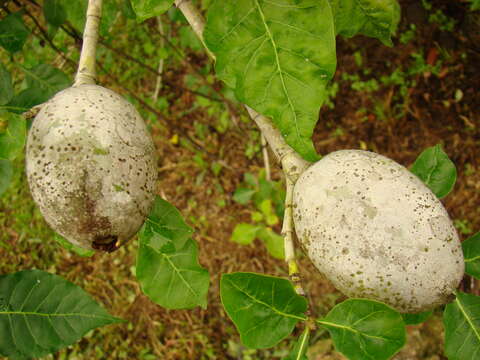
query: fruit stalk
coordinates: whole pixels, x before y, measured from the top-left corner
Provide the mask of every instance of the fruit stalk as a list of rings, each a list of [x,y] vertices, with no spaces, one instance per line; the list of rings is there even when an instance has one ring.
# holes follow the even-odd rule
[[[300,279],[297,264],[295,258],[293,238],[293,218],[292,214],[293,198],[293,186],[303,171],[305,171],[311,164],[303,159],[295,150],[288,145],[279,131],[272,123],[271,120],[245,105],[250,116],[255,122],[272,149],[281,164],[286,177],[287,187],[287,194],[285,204],[285,212],[283,224],[282,234],[284,238],[285,258],[289,269],[289,275],[298,293],[304,296],[304,291],[300,284]],[[205,22],[202,16],[191,0],[176,0],[175,4],[186,18],[195,33],[201,41],[210,57],[215,60],[215,56],[208,49],[203,38],[203,31],[205,26]]]
[[[96,74],[95,68],[96,56],[96,51],[98,40],[98,32],[101,16],[102,0],[89,0],[87,9],[86,22],[83,35],[83,41],[77,73],[75,77],[74,86],[89,84],[95,84]]]
[[[305,292],[301,284],[301,279],[295,257],[295,253],[293,237],[294,230],[293,221],[293,213],[292,209],[293,205],[293,191],[294,185],[293,181],[288,178],[286,180],[286,188],[285,211],[282,229],[282,235],[284,239],[285,262],[288,264],[289,277],[296,291],[300,295],[305,296]]]

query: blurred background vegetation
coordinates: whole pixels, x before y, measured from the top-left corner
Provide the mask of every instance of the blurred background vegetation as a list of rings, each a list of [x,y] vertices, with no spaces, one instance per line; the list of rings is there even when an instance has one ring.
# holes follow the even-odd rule
[[[158,193],[179,208],[189,224],[196,229],[195,238],[200,243],[200,261],[212,274],[208,308],[189,311],[166,310],[154,304],[142,294],[135,279],[136,239],[113,254],[96,254],[90,257],[66,250],[46,224],[31,199],[26,181],[22,155],[16,159],[12,184],[0,199],[0,274],[35,268],[60,275],[82,287],[116,316],[129,322],[92,331],[78,343],[46,358],[60,359],[280,359],[287,354],[291,341],[286,340],[273,350],[248,350],[241,345],[237,332],[220,305],[218,282],[221,272],[252,271],[282,276],[287,274],[281,258],[280,220],[283,212],[283,179],[272,157],[271,175],[265,164],[260,134],[230,93],[215,78],[211,63],[181,14],[173,8],[163,15],[138,25],[128,0],[107,0],[105,6],[98,55],[98,82],[123,95],[136,106],[152,132],[158,151]],[[380,152],[408,167],[424,148],[440,143],[457,166],[459,176],[454,192],[443,201],[463,239],[480,228],[480,163],[480,132],[478,87],[480,83],[480,19],[477,1],[401,0],[402,18],[392,49],[375,40],[359,37],[350,40],[338,39],[338,69],[330,88],[330,99],[322,109],[314,138],[317,149],[321,155],[342,148],[358,148]],[[22,50],[12,55],[0,49],[0,61],[13,75],[15,97],[8,105],[10,110],[21,112],[45,100],[72,81],[78,59],[86,1],[66,1],[65,11],[46,20],[44,10],[50,1],[32,0],[0,0],[0,20],[15,12],[24,21],[27,40]],[[435,313],[425,324],[408,327],[408,345],[395,359],[444,359],[441,317]],[[307,259],[299,252],[301,268],[314,313],[321,316],[343,298],[326,279],[319,275]],[[311,338],[309,359],[341,359],[324,330],[318,329]],[[478,292],[475,284],[466,278],[462,286],[469,291]],[[211,0],[195,1],[205,11]],[[0,132],[6,131],[0,115]]]

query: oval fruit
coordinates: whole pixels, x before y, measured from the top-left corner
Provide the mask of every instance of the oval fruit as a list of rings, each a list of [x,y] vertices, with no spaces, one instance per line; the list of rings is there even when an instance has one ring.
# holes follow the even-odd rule
[[[58,93],[43,106],[34,120],[28,136],[26,155],[26,170],[32,195],[47,223],[56,231],[72,243],[83,248],[113,251],[121,244],[129,240],[141,227],[154,201],[156,178],[156,154],[153,142],[144,122],[133,106],[113,91],[96,85],[82,85],[68,88]]]
[[[358,150],[340,150],[327,155],[304,172],[294,186],[294,220],[297,236],[308,255],[319,271],[325,274],[341,292],[351,297],[368,298],[384,302],[402,312],[421,312],[447,302],[463,277],[464,269],[463,255],[457,233],[444,207],[431,191],[414,175],[405,168],[392,160],[376,153]]]

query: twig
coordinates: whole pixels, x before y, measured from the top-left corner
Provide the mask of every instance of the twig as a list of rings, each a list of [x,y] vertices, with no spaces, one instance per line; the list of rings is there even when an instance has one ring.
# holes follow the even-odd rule
[[[44,104],[42,103],[31,108],[27,111],[21,114],[27,120],[34,118],[39,112],[43,106]]]
[[[295,183],[302,172],[306,170],[310,164],[310,163],[306,161],[292,148],[287,144],[277,128],[272,124],[271,120],[260,114],[251,108],[245,105],[246,108],[251,118],[255,121],[261,132],[266,139],[282,166],[286,177]]]
[[[267,181],[271,181],[271,173],[269,156],[267,146],[267,142],[263,134],[261,134],[261,144],[263,157],[265,170],[266,174],[266,179]]]
[[[205,22],[202,16],[193,3],[189,0],[175,0],[175,6],[182,12],[185,17],[200,41],[203,45],[207,53],[212,59],[216,59],[214,55],[207,47],[203,37],[203,31],[205,26]]]
[[[83,35],[83,42],[80,57],[78,70],[75,78],[74,85],[75,86],[86,84],[95,84],[96,74],[95,68],[96,58],[96,51],[98,40],[98,32],[101,16],[102,0],[89,0],[87,9],[86,22]]]
[[[158,69],[158,73],[159,73],[157,77],[155,89],[152,98],[155,103],[158,99],[159,94],[162,84],[162,76],[164,64],[164,58],[162,57],[159,61]],[[164,35],[164,29],[162,21],[161,16],[157,16],[157,21],[158,29],[160,34]],[[164,41],[162,36],[160,43],[160,47],[164,49]]]

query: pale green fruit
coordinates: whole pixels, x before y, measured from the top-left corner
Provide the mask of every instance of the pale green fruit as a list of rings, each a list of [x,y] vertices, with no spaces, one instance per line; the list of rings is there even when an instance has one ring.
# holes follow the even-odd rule
[[[134,236],[145,220],[154,200],[156,180],[156,154],[153,142],[144,122],[134,107],[120,96],[112,91],[97,85],[81,85],[63,90],[46,103],[34,120],[28,136],[26,155],[26,170],[32,195],[46,221],[53,229],[75,245],[88,249],[113,250]]]
[[[340,150],[327,155],[303,173],[294,187],[294,219],[297,236],[315,266],[332,281],[336,288],[348,296],[374,299],[388,304],[402,312],[421,312],[447,302],[463,277],[464,265],[462,249],[455,229],[444,207],[431,191],[414,175],[405,168],[392,160],[375,153],[358,150]]]

